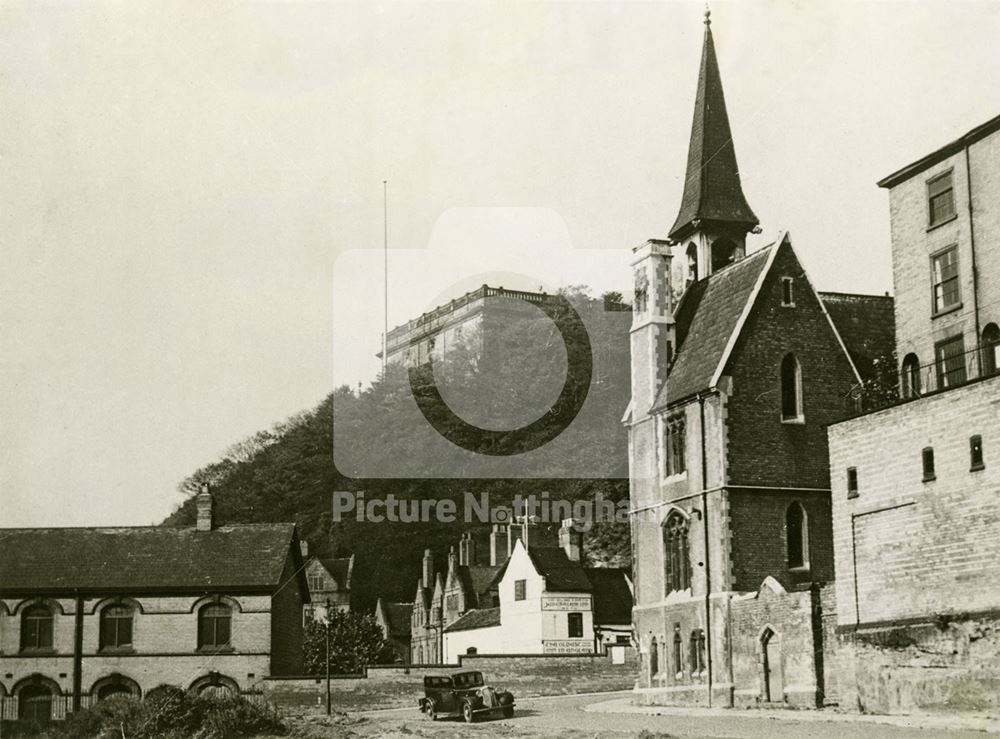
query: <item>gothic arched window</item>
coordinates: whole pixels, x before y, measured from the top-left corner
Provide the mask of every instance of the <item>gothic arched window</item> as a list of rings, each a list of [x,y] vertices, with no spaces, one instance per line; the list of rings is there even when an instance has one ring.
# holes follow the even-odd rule
[[[902,363],[901,376],[901,393],[903,398],[911,398],[918,397],[921,392],[921,384],[919,360],[914,353],[909,353],[905,357]]]
[[[983,372],[987,376],[995,374],[1000,370],[1000,327],[995,323],[989,323],[984,329],[982,334]]]
[[[688,522],[678,511],[672,511],[663,523],[664,569],[665,593],[684,590],[690,586],[690,567],[688,547]]]
[[[699,675],[704,672],[706,668],[705,651],[705,637],[703,629],[696,629],[691,632],[689,646],[689,659],[690,669],[692,676]]]
[[[801,367],[794,354],[790,353],[783,358],[780,371],[781,381],[781,388],[782,420],[803,420]]]
[[[794,502],[786,509],[785,521],[788,568],[808,568],[808,529],[806,512],[800,503]]]

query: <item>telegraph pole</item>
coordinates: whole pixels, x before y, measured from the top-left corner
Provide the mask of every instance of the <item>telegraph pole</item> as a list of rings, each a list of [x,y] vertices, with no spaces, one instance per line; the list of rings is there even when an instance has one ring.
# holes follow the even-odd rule
[[[330,655],[330,642],[331,612],[331,601],[327,596],[326,603],[326,624],[325,628],[326,654],[326,712],[329,717],[332,713],[331,696]]]

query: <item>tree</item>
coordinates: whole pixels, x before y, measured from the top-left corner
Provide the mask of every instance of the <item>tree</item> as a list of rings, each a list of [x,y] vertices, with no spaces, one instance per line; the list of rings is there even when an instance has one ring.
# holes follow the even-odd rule
[[[391,649],[384,637],[382,629],[371,615],[345,611],[334,611],[330,616],[330,673],[334,675],[357,674],[363,671],[365,665],[379,663]],[[304,662],[307,674],[321,675],[326,673],[326,643],[327,627],[319,621],[310,621],[306,628],[303,649]]]

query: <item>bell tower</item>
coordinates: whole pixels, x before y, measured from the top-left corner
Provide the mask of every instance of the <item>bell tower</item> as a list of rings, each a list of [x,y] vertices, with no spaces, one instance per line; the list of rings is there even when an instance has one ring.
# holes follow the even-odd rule
[[[690,139],[685,184],[680,209],[669,234],[676,256],[682,260],[684,279],[683,286],[704,278],[746,255],[746,235],[757,228],[758,222],[743,193],[711,29],[710,11],[706,10],[704,38]]]

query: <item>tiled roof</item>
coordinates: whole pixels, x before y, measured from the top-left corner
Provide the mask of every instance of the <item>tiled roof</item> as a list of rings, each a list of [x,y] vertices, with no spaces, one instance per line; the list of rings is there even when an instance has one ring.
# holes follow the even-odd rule
[[[894,300],[891,296],[860,295],[836,293],[818,293],[862,379],[868,379],[874,376],[873,360],[891,354],[895,345],[894,316]]]
[[[385,606],[385,613],[388,623],[390,636],[402,636],[409,637],[411,633],[411,622],[413,605],[408,603],[387,603]]]
[[[201,590],[274,590],[279,586],[284,565],[292,549],[294,524],[223,525],[210,531],[198,531],[193,527],[52,528],[36,529],[0,529],[0,590],[4,593],[25,592],[52,593],[76,589],[96,591]]]
[[[500,625],[500,607],[468,611],[444,630],[447,632],[461,631],[491,627]]]
[[[660,409],[708,388],[746,305],[773,249],[780,248],[774,245],[761,249],[688,288],[678,307],[677,319],[677,333],[680,343],[666,382],[661,388],[653,408]]]
[[[526,550],[537,571],[546,579],[546,590],[568,592],[590,592],[591,585],[580,562],[569,559],[564,550],[558,547],[532,547]]]
[[[585,573],[591,584],[593,591],[594,625],[616,624],[630,624],[632,620],[633,594],[625,570],[617,568],[586,568]]]
[[[671,238],[683,238],[697,219],[743,224],[749,228],[757,224],[758,220],[747,202],[742,189],[711,29],[706,26],[689,147],[686,177],[680,210],[669,234]]]

